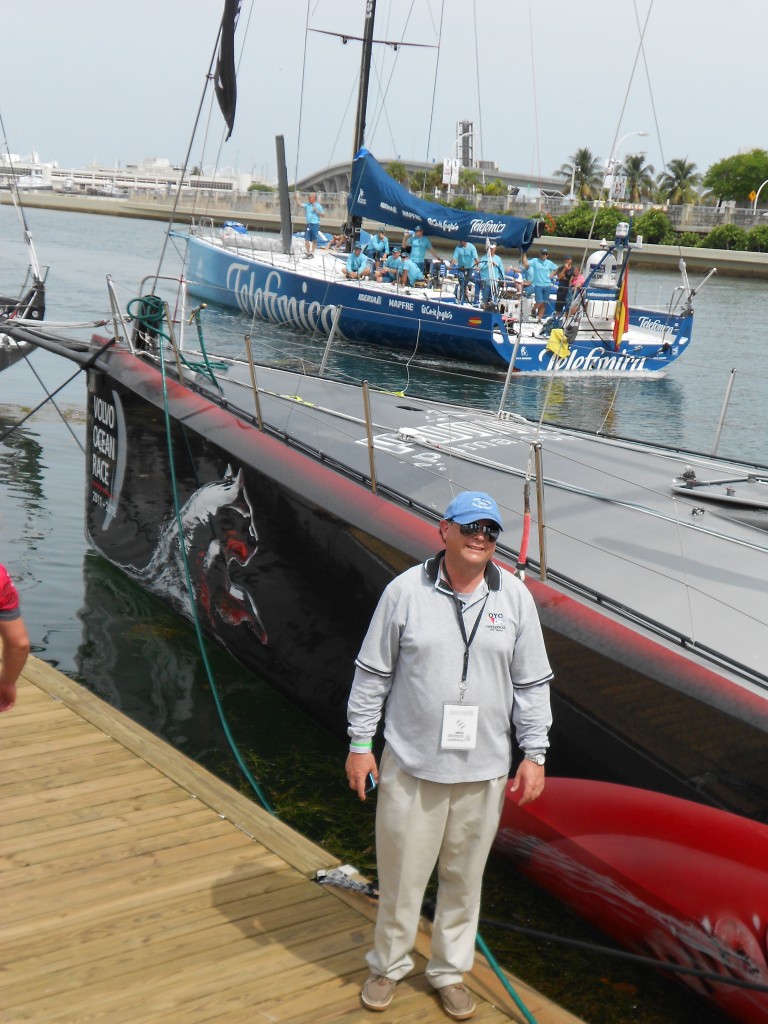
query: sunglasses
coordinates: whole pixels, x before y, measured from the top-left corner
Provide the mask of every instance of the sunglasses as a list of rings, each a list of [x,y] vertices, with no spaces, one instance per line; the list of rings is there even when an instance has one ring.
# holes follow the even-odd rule
[[[500,528],[494,525],[482,524],[477,522],[473,522],[468,524],[458,524],[461,534],[465,536],[470,536],[481,532],[487,539],[494,542],[498,539],[500,532]]]

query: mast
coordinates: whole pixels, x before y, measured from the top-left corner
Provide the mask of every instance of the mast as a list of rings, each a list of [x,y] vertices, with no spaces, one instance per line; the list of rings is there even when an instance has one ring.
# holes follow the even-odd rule
[[[376,0],[366,0],[366,8],[361,61],[361,67],[357,109],[355,123],[353,159],[364,143],[365,128],[369,83],[372,55]],[[363,218],[354,216],[349,223],[350,232],[354,238],[358,238]]]
[[[357,110],[355,124],[353,159],[363,144],[364,140],[368,93],[372,54],[376,0],[366,0],[366,9],[361,62],[361,68]]]

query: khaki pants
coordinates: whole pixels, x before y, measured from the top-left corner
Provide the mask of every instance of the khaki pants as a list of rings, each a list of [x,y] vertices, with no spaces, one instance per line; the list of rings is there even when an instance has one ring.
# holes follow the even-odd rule
[[[483,872],[500,819],[507,776],[488,781],[452,784],[423,781],[402,771],[386,746],[381,761],[377,800],[376,831],[379,902],[373,949],[365,957],[373,973],[399,981],[415,965],[412,956],[425,889],[436,861],[438,865],[438,886],[431,955],[425,974],[434,989],[461,982],[463,974],[472,968]]]

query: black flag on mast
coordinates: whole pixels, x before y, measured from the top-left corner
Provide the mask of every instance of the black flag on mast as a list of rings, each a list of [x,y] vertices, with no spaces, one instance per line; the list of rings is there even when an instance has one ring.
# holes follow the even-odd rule
[[[228,129],[227,140],[231,136],[234,124],[237,94],[234,38],[235,28],[240,8],[240,0],[225,0],[221,29],[219,53],[214,76],[215,90],[220,108]]]

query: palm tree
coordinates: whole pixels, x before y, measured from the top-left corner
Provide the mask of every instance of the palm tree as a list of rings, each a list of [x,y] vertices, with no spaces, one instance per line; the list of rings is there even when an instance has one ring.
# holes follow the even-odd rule
[[[590,199],[600,194],[604,178],[604,172],[599,158],[595,158],[588,147],[580,148],[554,174],[573,182],[573,190],[579,199]]]
[[[629,201],[634,204],[640,202],[641,198],[651,196],[654,188],[655,182],[654,176],[655,172],[653,165],[646,164],[642,154],[627,155],[620,172],[626,179],[626,184],[629,194]]]
[[[696,172],[696,164],[687,160],[687,158],[676,158],[667,163],[666,170],[660,174],[657,181],[660,197],[664,199],[671,205],[685,205],[695,203],[699,197],[695,187],[701,182],[701,175]]]
[[[386,170],[389,175],[400,184],[407,185],[409,178],[408,170],[402,162],[398,161],[392,161],[387,165]]]
[[[458,180],[459,182],[459,191],[468,194],[472,194],[475,190],[479,188],[481,182],[480,173],[476,170],[470,168],[462,167],[459,170]]]

